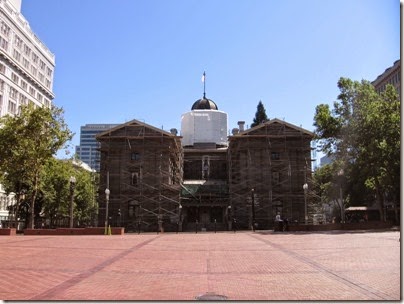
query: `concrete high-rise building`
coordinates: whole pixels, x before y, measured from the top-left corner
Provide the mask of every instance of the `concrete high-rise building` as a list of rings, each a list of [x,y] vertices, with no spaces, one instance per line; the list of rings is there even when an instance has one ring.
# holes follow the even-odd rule
[[[55,64],[55,56],[37,36],[31,29],[28,22],[21,13],[21,0],[0,0],[0,117],[7,115],[18,115],[20,106],[31,102],[38,106],[43,106],[50,107],[54,98],[54,94],[52,89]],[[14,204],[14,194],[6,195],[0,184],[0,218],[6,218],[9,214],[10,206]]]
[[[100,168],[100,154],[98,150],[99,144],[95,138],[96,135],[107,130],[117,126],[117,124],[86,124],[85,126],[81,126],[80,131],[80,145],[76,147],[76,154],[81,161],[89,165],[95,171],[99,172]]]

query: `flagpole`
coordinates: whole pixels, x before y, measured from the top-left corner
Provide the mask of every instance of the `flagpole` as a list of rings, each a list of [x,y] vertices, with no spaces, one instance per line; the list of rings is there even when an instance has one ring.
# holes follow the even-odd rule
[[[203,98],[206,99],[205,90],[206,76],[205,72],[204,70],[203,76],[202,80],[203,78],[204,89],[203,94]]]

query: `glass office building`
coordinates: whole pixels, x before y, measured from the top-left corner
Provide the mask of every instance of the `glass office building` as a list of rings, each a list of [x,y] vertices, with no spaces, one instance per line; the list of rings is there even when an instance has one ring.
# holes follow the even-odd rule
[[[119,124],[86,124],[85,126],[81,126],[80,131],[80,145],[76,147],[76,154],[80,160],[89,165],[95,171],[99,172],[100,168],[100,152],[98,151],[99,145],[95,137],[98,134],[105,131],[118,125]]]

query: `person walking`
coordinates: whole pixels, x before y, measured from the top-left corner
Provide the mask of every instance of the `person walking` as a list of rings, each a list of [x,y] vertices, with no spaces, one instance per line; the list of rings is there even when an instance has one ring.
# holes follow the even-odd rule
[[[280,213],[278,212],[275,218],[275,224],[274,231],[279,230],[279,231],[283,231],[283,222],[281,218]]]

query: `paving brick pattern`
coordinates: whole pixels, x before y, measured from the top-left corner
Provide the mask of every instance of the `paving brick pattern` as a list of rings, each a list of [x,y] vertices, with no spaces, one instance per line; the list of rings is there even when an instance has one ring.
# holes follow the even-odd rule
[[[120,236],[0,236],[0,299],[7,300],[155,300],[192,300],[208,292],[225,296],[230,300],[329,300],[333,301],[370,300],[388,301],[401,299],[400,260],[400,231],[314,232],[277,233],[257,232],[184,233],[140,234],[127,234]]]

